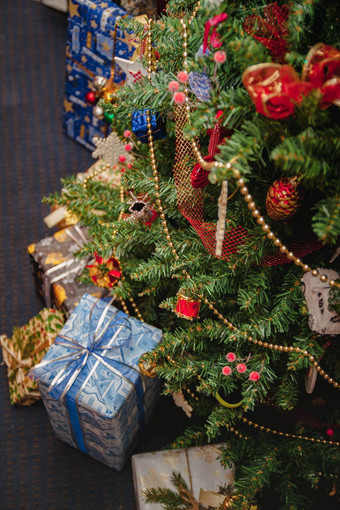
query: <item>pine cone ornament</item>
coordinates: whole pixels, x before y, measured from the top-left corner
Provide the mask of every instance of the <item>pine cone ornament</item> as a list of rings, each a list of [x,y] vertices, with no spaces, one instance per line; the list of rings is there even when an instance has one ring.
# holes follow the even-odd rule
[[[301,194],[297,189],[298,183],[296,182],[296,178],[283,178],[275,181],[269,188],[266,199],[266,206],[269,217],[275,220],[284,220],[295,214],[300,205]]]

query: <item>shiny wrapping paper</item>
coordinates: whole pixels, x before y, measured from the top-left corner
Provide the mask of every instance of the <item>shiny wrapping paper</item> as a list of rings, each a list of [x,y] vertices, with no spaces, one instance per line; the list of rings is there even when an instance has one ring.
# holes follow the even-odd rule
[[[75,259],[74,255],[87,241],[87,233],[85,228],[75,225],[57,232],[53,235],[42,240],[40,242],[29,245],[28,250],[37,293],[44,299],[46,306],[54,306],[63,311],[67,318],[72,312],[85,292],[99,298],[107,294],[107,291],[94,285],[84,285],[75,279],[81,275],[89,259]]]
[[[27,377],[28,371],[35,365],[40,362],[54,341],[63,326],[65,321],[62,312],[52,309],[44,308],[41,312],[34,317],[24,326],[14,328],[12,337],[10,339],[5,335],[0,335],[0,343],[2,347],[3,360],[7,367],[10,400],[11,404],[27,406],[32,404],[41,398],[37,383],[33,380]]]
[[[168,450],[132,455],[132,463],[134,483],[137,505],[138,510],[161,510],[164,508],[159,504],[146,504],[143,497],[143,491],[146,489],[157,488],[168,488],[175,490],[170,481],[170,476],[173,471],[180,472],[197,501],[207,506],[208,501],[214,502],[219,501],[220,505],[223,501],[224,497],[218,494],[219,487],[228,487],[232,486],[234,479],[234,469],[225,469],[217,458],[220,454],[219,445],[207,445],[207,446]]]
[[[128,14],[126,11],[118,6],[110,0],[70,0],[69,4],[66,46],[66,75],[63,120],[63,127],[66,134],[90,150],[94,151],[95,147],[92,142],[92,137],[102,137],[108,134],[108,123],[95,115],[94,106],[86,101],[85,95],[92,90],[92,82],[95,75],[110,78],[114,55],[128,59],[134,54],[136,48],[132,43],[133,36],[117,28],[115,46],[114,42],[116,20]],[[117,85],[124,83],[125,75],[117,64],[115,68],[114,81]]]
[[[162,334],[160,330],[125,314],[110,305],[110,298],[97,300],[86,293],[66,323],[58,338],[41,363],[34,370],[48,415],[56,437],[114,469],[121,470],[132,451],[144,426],[149,422],[152,411],[157,401],[160,389],[159,381],[155,378],[142,377],[138,369],[138,361],[141,355],[155,347],[161,340]],[[80,362],[81,370],[76,372]],[[55,381],[60,377],[62,382]]]

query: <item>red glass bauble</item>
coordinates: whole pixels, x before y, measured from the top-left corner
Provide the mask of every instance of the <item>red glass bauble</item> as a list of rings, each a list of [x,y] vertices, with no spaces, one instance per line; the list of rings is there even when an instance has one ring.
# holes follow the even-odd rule
[[[92,91],[90,91],[86,93],[85,98],[86,101],[91,104],[95,104],[96,100],[96,96],[94,92]]]

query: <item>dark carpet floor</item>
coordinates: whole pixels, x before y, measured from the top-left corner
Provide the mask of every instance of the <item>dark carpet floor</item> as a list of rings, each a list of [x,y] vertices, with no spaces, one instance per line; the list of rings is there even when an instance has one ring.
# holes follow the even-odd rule
[[[26,246],[52,233],[43,224],[43,217],[50,211],[41,202],[42,197],[61,188],[60,177],[86,169],[94,162],[89,152],[62,134],[62,114],[64,71],[64,53],[67,16],[31,0],[0,0],[0,51],[1,125],[0,170],[0,208],[1,214],[0,241],[1,258],[0,269],[0,333],[11,335],[13,326],[24,324],[42,308],[42,301],[35,295]],[[28,408],[12,407],[9,402],[6,367],[0,365],[0,510],[73,510],[77,509],[132,510],[136,509],[130,463],[119,473],[114,471],[54,438],[43,403],[37,403]],[[136,451],[158,450],[177,436],[184,421],[182,414],[168,399],[163,399],[157,408],[152,423],[141,440]],[[169,430],[169,421],[174,425]]]

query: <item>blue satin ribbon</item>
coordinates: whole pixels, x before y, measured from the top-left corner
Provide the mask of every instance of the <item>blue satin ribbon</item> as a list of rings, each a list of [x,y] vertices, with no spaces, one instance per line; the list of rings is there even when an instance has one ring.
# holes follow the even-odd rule
[[[101,364],[114,374],[131,384],[136,395],[139,414],[139,432],[143,430],[145,413],[143,402],[144,393],[141,376],[138,370],[121,362],[105,356],[106,353],[125,346],[132,340],[132,334],[129,321],[124,313],[119,311],[105,324],[105,318],[113,299],[106,306],[102,313],[94,331],[91,318],[94,307],[91,311],[89,321],[89,330],[85,346],[65,335],[59,335],[54,344],[61,345],[74,351],[51,360],[43,361],[32,369],[33,375],[37,381],[46,371],[52,371],[61,368],[50,384],[48,391],[54,400],[60,400],[64,399],[68,410],[72,435],[79,449],[87,454],[84,436],[82,429],[77,406],[77,401],[87,382],[95,372],[98,365]],[[122,340],[122,332],[124,327],[130,329],[126,338]],[[114,345],[110,345],[113,341],[117,341]]]

